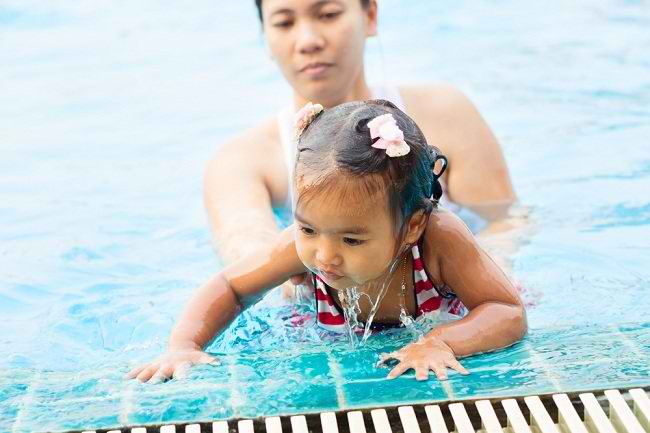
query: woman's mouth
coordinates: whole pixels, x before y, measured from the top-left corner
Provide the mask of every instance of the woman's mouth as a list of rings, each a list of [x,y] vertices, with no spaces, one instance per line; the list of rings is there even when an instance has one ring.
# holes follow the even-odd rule
[[[301,68],[300,72],[310,77],[315,78],[319,77],[326,73],[334,64],[322,62],[313,62],[315,63],[310,63]]]

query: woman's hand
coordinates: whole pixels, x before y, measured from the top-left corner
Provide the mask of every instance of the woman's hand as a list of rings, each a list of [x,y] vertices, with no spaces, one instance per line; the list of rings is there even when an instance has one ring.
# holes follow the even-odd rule
[[[392,359],[400,361],[389,373],[387,379],[394,379],[410,369],[414,369],[416,380],[423,381],[428,380],[430,369],[434,372],[439,380],[447,380],[447,367],[455,370],[462,374],[466,375],[470,373],[457,361],[451,348],[442,341],[436,338],[428,337],[423,337],[418,341],[409,344],[398,351],[382,355],[377,365],[381,365]]]
[[[302,273],[293,276],[281,286],[283,299],[288,301],[295,302],[301,299],[309,299],[314,296],[314,289],[311,278],[309,278],[309,273]]]
[[[135,378],[141,382],[148,382],[155,383],[167,380],[173,377],[179,379],[184,377],[191,366],[197,364],[206,364],[219,365],[219,361],[214,357],[201,350],[195,349],[178,349],[168,351],[149,363],[137,367],[130,371],[124,378],[131,379]]]

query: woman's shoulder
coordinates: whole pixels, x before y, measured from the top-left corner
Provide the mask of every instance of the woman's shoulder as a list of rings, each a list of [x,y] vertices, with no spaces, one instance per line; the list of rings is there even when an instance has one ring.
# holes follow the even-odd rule
[[[279,129],[275,118],[268,118],[258,124],[232,136],[226,139],[220,147],[218,151],[223,152],[228,152],[235,151],[239,153],[244,149],[249,150],[260,150],[267,149],[274,146],[279,145],[280,137]]]
[[[444,83],[433,83],[431,84],[424,84],[399,86],[399,91],[408,112],[418,123],[428,123],[436,120],[440,123],[443,124],[455,119],[465,118],[468,113],[475,111],[475,107],[469,98],[459,89],[452,85]]]
[[[246,180],[258,186],[260,181],[264,182],[264,187],[268,189],[274,202],[280,202],[284,200],[287,181],[283,178],[286,172],[277,124],[273,119],[269,119],[226,140],[218,147],[206,165],[204,179],[206,193],[213,193],[218,185],[231,182],[233,178],[238,179],[240,184]]]
[[[268,167],[283,163],[281,156],[279,131],[275,119],[267,119],[254,126],[228,138],[219,145],[206,167],[208,176],[214,175],[221,179],[221,173],[235,169],[239,171],[247,170],[253,172],[268,171]],[[267,155],[269,158],[251,158],[252,155]]]

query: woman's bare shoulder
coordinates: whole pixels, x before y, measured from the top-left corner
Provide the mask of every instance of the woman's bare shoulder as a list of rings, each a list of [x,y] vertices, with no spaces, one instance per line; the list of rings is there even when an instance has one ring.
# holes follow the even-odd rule
[[[258,176],[263,173],[274,173],[278,171],[268,168],[283,164],[279,132],[275,119],[268,119],[255,126],[226,139],[216,150],[206,167],[206,176],[221,179],[223,174],[229,174],[235,171],[240,178],[247,172]],[[252,158],[257,155],[266,155],[266,158]]]
[[[216,152],[223,154],[229,154],[233,152],[237,154],[242,154],[241,150],[244,149],[247,151],[261,151],[268,150],[280,144],[280,136],[277,124],[276,118],[269,118],[252,127],[245,130],[225,140]]]
[[[474,111],[475,107],[469,98],[458,88],[449,84],[441,83],[435,83],[431,84],[427,84],[399,86],[400,94],[410,115],[419,123],[418,117],[424,119],[428,122],[437,119],[442,124],[456,118],[464,118],[468,113],[468,111]]]

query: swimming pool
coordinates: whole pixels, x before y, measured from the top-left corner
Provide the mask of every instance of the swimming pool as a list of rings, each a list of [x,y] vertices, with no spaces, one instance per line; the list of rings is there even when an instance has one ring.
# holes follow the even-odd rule
[[[515,273],[528,289],[530,335],[513,349],[466,359],[470,377],[451,376],[447,387],[434,381],[417,385],[411,376],[388,383],[382,379],[387,371],[371,368],[376,355],[410,338],[400,333],[372,337],[368,346],[351,353],[345,341],[317,343],[310,327],[279,326],[269,318],[279,311],[256,307],[218,341],[213,350],[225,353],[223,367],[194,369],[190,381],[151,386],[120,380],[132,365],[160,353],[174,319],[193,288],[221,265],[212,253],[201,198],[201,177],[205,163],[223,138],[277,110],[288,90],[265,54],[252,5],[242,2],[194,1],[192,7],[149,1],[124,4],[64,1],[54,4],[8,0],[0,10],[0,168],[0,431],[59,430],[304,412],[441,399],[650,384],[650,274],[647,267],[650,256],[650,34],[650,12],[643,2],[625,1],[560,2],[441,2],[385,0],[381,4],[381,43],[371,41],[368,62],[372,82],[450,81],[469,93],[502,141],[519,197],[530,209],[535,229],[515,254]],[[240,52],[233,53],[230,34],[237,36]]]

